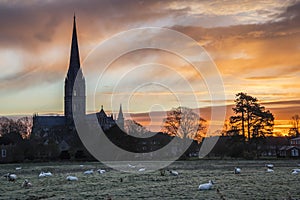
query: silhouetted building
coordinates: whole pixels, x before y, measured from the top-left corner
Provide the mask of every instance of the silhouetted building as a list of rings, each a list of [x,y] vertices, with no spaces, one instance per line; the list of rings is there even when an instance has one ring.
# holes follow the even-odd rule
[[[85,79],[83,75],[82,70],[80,66],[80,60],[76,28],[76,24],[75,15],[74,17],[73,26],[73,30],[71,48],[69,68],[65,79],[65,83],[64,110],[64,114],[66,118],[68,124],[72,124],[73,114],[76,114],[74,113],[84,116],[86,112],[86,108],[85,83]]]
[[[83,74],[82,69],[80,65],[80,57],[78,45],[76,25],[76,19],[74,15],[73,23],[73,27],[71,47],[69,68],[65,79],[64,90],[64,116],[40,116],[34,113],[33,119],[33,123],[32,134],[36,137],[42,139],[45,146],[50,137],[53,141],[53,138],[60,151],[67,151],[74,146],[78,145],[78,137],[76,133],[76,129],[74,125],[73,117],[76,115],[81,117],[88,122],[91,117],[97,116],[98,121],[101,126],[103,130],[107,130],[116,124],[116,120],[113,119],[113,115],[107,116],[103,109],[103,105],[100,111],[96,113],[86,115],[86,89],[85,78]],[[118,124],[121,124],[122,128],[124,127],[124,119],[122,111],[122,107],[120,105],[120,112],[118,115]]]

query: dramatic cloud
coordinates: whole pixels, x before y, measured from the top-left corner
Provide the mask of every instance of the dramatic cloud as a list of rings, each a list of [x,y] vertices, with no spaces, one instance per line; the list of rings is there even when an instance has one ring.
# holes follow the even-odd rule
[[[191,37],[206,49],[216,64],[223,78],[227,100],[226,104],[231,105],[235,93],[243,91],[257,97],[274,111],[278,119],[288,120],[289,110],[293,107],[298,108],[296,103],[291,106],[291,102],[298,102],[300,94],[300,62],[299,58],[300,48],[300,0],[223,1],[198,0],[150,0],[98,0],[84,1],[78,0],[54,1],[0,1],[0,46],[0,92],[1,96],[0,105],[1,114],[44,112],[62,112],[63,84],[68,65],[69,59],[73,14],[76,13],[78,35],[81,59],[83,64],[83,71],[89,81],[95,85],[99,75],[94,73],[100,66],[95,62],[90,61],[94,67],[90,68],[83,62],[99,44],[114,35],[133,28],[152,27],[163,27],[178,31]],[[120,82],[123,87],[118,90],[116,98],[129,93],[143,81],[161,81],[176,88],[176,94],[181,94],[188,99],[190,94],[184,84],[177,79],[181,77],[193,85],[200,83],[195,93],[202,107],[209,106],[210,101],[203,77],[193,70],[191,65],[185,60],[168,52],[152,50],[139,50],[124,55],[111,64],[103,85],[99,85],[96,91],[87,86],[88,105],[93,104],[95,93],[97,102],[96,107],[102,104],[113,111],[109,99],[113,93],[112,84],[119,79],[124,69],[138,67],[146,73],[131,72],[130,76],[136,78],[124,79]],[[154,103],[147,96],[160,96],[154,100],[169,102],[168,107],[176,106],[172,94],[164,88],[156,86],[148,87],[137,90],[132,100],[136,105],[134,112],[146,111],[146,107]],[[149,39],[146,35],[133,35],[127,39],[131,44],[144,42]],[[195,62],[202,63],[201,56],[191,51],[189,53]],[[171,37],[164,36],[160,38],[171,44],[176,45]],[[189,50],[188,43],[180,48]],[[88,111],[94,111],[95,107],[89,106]],[[108,52],[114,53],[113,49],[104,49]],[[118,48],[118,43],[112,48]],[[157,37],[151,40],[158,41]]]

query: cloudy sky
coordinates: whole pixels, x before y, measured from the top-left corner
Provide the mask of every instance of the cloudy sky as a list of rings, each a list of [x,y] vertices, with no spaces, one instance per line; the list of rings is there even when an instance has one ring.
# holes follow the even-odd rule
[[[63,113],[63,85],[68,66],[73,18],[75,11],[82,68],[87,80],[87,110],[91,112],[99,109],[102,104],[110,112],[117,112],[119,103],[125,105],[125,112],[137,113],[163,109],[167,110],[180,104],[192,107],[206,107],[223,100],[228,105],[232,105],[236,93],[243,91],[258,98],[262,103],[275,114],[277,128],[281,127],[286,128],[291,116],[300,112],[300,0],[294,0],[229,0],[198,0],[144,0],[92,0],[88,1],[74,0],[59,1],[55,0],[40,1],[36,0],[28,1],[2,0],[0,4],[0,95],[0,115],[32,114],[36,112],[43,114],[50,113]],[[173,35],[159,33],[155,35],[133,31],[148,27],[168,29],[188,37],[203,48],[204,53],[191,50],[190,43],[181,44]],[[171,48],[176,45],[178,51],[187,52],[188,58],[184,57],[173,51],[158,49],[140,49],[116,56],[116,50],[138,44],[146,45],[166,43]],[[209,88],[209,80],[215,80],[217,76],[221,76],[224,85],[225,99],[211,99]],[[190,60],[203,66],[216,66],[220,75],[212,71],[203,73],[196,70]],[[111,43],[107,46],[103,45],[107,40]],[[116,35],[121,37],[121,41],[115,39]],[[112,56],[114,60],[105,60]],[[107,62],[109,66],[102,66]],[[98,74],[105,69],[105,73]]]

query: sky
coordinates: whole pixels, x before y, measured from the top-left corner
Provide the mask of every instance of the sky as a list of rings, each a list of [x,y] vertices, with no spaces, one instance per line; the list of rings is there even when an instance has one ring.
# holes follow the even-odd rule
[[[300,113],[300,0],[218,0],[214,1],[206,0],[162,0],[91,0],[87,1],[75,0],[57,1],[59,0],[31,1],[1,0],[0,5],[0,95],[0,115],[30,115],[34,113],[45,114],[63,114],[64,79],[68,68],[74,12],[76,13],[77,33],[82,67],[87,83],[87,112],[97,112],[102,104],[108,113],[116,113],[121,102],[124,112],[139,114],[154,111],[168,110],[179,105],[204,108],[212,106],[226,106],[227,117],[232,114],[231,109],[236,92],[245,92],[258,98],[262,104],[276,116],[276,131],[286,131],[292,115]],[[212,99],[211,90],[213,81],[221,77],[225,94]],[[133,50],[135,45],[175,47],[176,52],[165,49],[146,48]],[[118,50],[125,48],[132,50],[117,56]],[[176,40],[177,33],[182,36],[188,40]],[[200,72],[196,70],[194,64],[202,66]],[[201,46],[202,50],[192,48],[195,44]]]

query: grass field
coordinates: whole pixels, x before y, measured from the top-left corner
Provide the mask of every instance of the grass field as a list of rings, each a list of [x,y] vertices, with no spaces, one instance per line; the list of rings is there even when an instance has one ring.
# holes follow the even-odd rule
[[[299,168],[297,165],[300,161],[294,160],[289,161],[285,160],[267,161],[232,161],[200,160],[198,161],[178,161],[169,166],[168,169],[173,169],[179,172],[179,176],[172,176],[168,174],[165,176],[161,176],[159,171],[146,173],[127,173],[118,171],[111,169],[100,163],[47,163],[25,164],[4,164],[0,165],[0,174],[4,174],[9,172],[17,174],[18,178],[15,182],[9,182],[5,178],[1,178],[0,183],[0,199],[114,199],[158,199],[162,200],[167,199],[221,199],[221,194],[227,199],[288,199],[289,195],[296,199],[300,199],[300,174],[296,175],[291,174],[292,169]],[[215,182],[214,189],[207,191],[198,191],[199,184],[207,182],[212,179]],[[103,174],[83,175],[84,171],[90,169],[98,170],[99,168],[108,170]],[[49,171],[53,173],[52,177],[39,178],[38,176],[41,171]],[[274,173],[267,173],[264,165],[268,163],[274,164]],[[21,185],[26,178],[34,185],[30,188],[22,188]],[[78,181],[70,182],[65,179],[69,175],[74,175],[78,177]],[[238,166],[242,169],[242,173],[237,175],[233,174],[233,167]],[[21,165],[22,170],[14,170]],[[126,167],[128,162],[122,163]],[[218,188],[220,192],[216,192]]]

